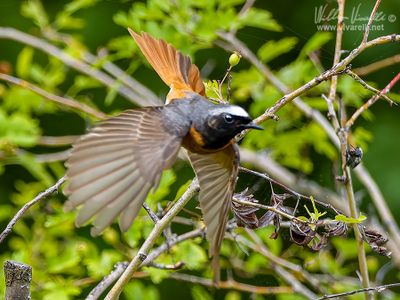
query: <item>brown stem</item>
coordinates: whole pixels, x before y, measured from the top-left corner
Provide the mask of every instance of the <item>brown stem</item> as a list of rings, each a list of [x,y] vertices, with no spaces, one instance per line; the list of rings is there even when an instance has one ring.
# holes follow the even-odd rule
[[[76,109],[92,116],[98,119],[106,119],[107,115],[83,103],[81,103],[76,100],[71,99],[52,94],[22,79],[8,75],[0,72],[0,79],[19,86],[23,88],[28,89],[42,96],[47,99],[64,106]]]

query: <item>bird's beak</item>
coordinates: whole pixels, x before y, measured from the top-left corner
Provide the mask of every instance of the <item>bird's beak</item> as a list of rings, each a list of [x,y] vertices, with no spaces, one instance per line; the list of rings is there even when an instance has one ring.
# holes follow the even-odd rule
[[[264,128],[257,124],[253,121],[243,126],[247,129],[251,129],[250,128],[252,129],[263,130]]]

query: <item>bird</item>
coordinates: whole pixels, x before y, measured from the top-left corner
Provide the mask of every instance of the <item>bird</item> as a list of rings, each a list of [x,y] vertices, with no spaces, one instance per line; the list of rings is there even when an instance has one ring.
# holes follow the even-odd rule
[[[170,88],[165,105],[130,109],[101,122],[84,135],[73,145],[71,153],[66,162],[66,176],[68,184],[63,192],[69,197],[64,206],[67,211],[79,208],[75,223],[79,228],[94,218],[91,235],[98,235],[119,216],[119,226],[122,231],[128,230],[142,206],[150,190],[157,188],[163,170],[171,167],[175,161],[181,147],[185,148],[199,183],[199,203],[206,229],[206,237],[210,244],[209,249],[214,275],[214,282],[219,282],[219,253],[225,231],[238,173],[239,159],[238,147],[234,139],[237,134],[247,129],[262,129],[242,107],[234,105],[214,103],[206,98],[204,85],[201,79],[198,67],[185,55],[163,40],[156,39],[144,32],[139,34],[128,28],[128,30],[146,59],[160,77]]]

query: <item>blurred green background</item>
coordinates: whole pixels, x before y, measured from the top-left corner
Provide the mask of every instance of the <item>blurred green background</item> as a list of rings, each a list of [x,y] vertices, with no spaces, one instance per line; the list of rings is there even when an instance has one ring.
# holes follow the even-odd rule
[[[317,29],[316,18],[317,9],[334,10],[336,1],[256,1],[254,5],[258,13],[249,19],[238,22],[237,14],[244,2],[240,0],[200,1],[183,0],[177,1],[99,1],[91,0],[69,1],[50,1],[0,1],[0,27],[11,27],[44,39],[78,58],[86,51],[104,56],[97,67],[106,59],[113,62],[162,98],[169,90],[143,60],[125,28],[131,25],[136,31],[144,30],[171,43],[192,57],[201,70],[205,80],[221,79],[225,73],[230,53],[216,46],[216,31],[238,28],[237,36],[293,90],[318,75],[318,67],[329,68],[333,61],[335,32],[326,33]],[[137,222],[127,234],[120,234],[116,226],[106,232],[102,238],[91,239],[88,227],[73,229],[74,213],[63,213],[62,205],[66,198],[59,194],[33,208],[17,225],[14,232],[0,246],[0,262],[12,258],[32,265],[34,269],[33,299],[81,299],[112,267],[115,262],[129,258],[133,251],[128,247],[137,247],[152,227],[151,221]],[[67,150],[69,145],[52,148],[38,143],[41,136],[81,135],[95,120],[83,114],[61,108],[24,89],[0,81],[0,229],[4,228],[17,209],[56,181],[64,172],[62,161],[40,162],[40,155]],[[322,131],[290,104],[279,112],[280,122],[267,121],[265,131],[249,134],[242,144],[251,150],[267,150],[275,160],[301,178],[306,177],[334,190],[338,154]],[[0,67],[2,71],[27,80],[53,93],[71,97],[93,106],[106,113],[112,114],[135,105],[116,92],[116,88],[106,88],[97,81],[66,66],[58,60],[18,42],[0,37]],[[354,141],[364,149],[364,164],[380,187],[391,210],[400,223],[400,194],[400,140],[397,133],[400,124],[399,109],[381,100],[355,124]],[[274,252],[298,263],[309,262],[309,271],[355,276],[356,258],[350,239],[346,248],[337,241],[323,254],[302,251],[301,247],[290,244],[287,239],[269,240],[266,233],[259,231]],[[166,279],[166,272],[149,270],[151,278],[131,283],[125,292],[126,299],[161,299],[182,298],[261,299],[261,296],[222,291],[208,293],[204,288]],[[233,101],[247,108],[254,118],[283,96],[246,61],[242,60],[233,73]],[[243,276],[244,280],[255,285],[274,285],[282,283],[264,266],[266,262],[254,252],[248,259],[230,240],[222,254],[231,254],[230,246],[253,277]],[[164,178],[159,192],[149,200],[154,207],[157,200],[173,200],[179,188],[192,177],[191,169],[180,161]],[[207,243],[200,239],[176,249],[172,256],[163,258],[166,262],[183,257],[193,261],[191,273],[208,275],[206,250]],[[383,25],[380,30],[371,31],[370,38],[400,32],[400,0],[382,1],[379,9],[383,18],[375,23]],[[339,81],[338,95],[344,99],[349,114],[372,95],[355,82],[343,76]],[[399,54],[399,43],[378,46],[364,52],[351,65],[356,68]],[[362,77],[380,90],[400,71],[398,63]],[[346,1],[346,23],[350,25],[352,13],[361,18],[368,17],[375,1],[354,1]],[[309,105],[326,113],[326,107],[320,93],[328,93],[329,84],[322,84],[303,96]],[[361,42],[362,30],[347,30],[343,38],[344,56]],[[363,187],[355,180],[356,191],[362,210],[373,218],[376,214]],[[368,256],[371,272],[375,276],[387,260],[372,254]],[[256,178],[242,176],[239,186],[251,186],[257,183]],[[400,87],[397,83],[389,95],[398,102]],[[317,68],[309,59],[310,53],[315,54],[320,64]],[[65,35],[75,42],[66,44],[60,39]],[[335,266],[335,254],[346,258]],[[294,299],[292,295],[279,295],[278,299]],[[281,48],[268,42],[282,40]],[[399,279],[395,274],[382,281]],[[42,35],[54,32],[53,39]],[[258,193],[267,193],[264,185]],[[0,296],[5,287],[0,284]],[[367,22],[354,20],[358,25]]]

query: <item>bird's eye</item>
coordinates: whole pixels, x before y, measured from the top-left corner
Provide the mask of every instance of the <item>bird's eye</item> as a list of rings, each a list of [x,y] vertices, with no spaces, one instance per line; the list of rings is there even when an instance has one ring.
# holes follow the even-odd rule
[[[229,124],[233,123],[233,119],[234,120],[232,116],[233,115],[228,114],[225,114],[224,117],[225,122]]]

